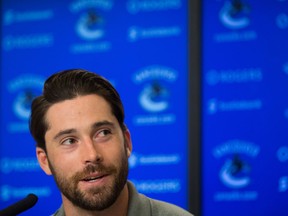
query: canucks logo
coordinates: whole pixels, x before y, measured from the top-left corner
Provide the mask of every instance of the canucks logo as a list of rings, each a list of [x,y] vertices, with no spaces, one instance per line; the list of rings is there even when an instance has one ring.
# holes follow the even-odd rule
[[[242,188],[246,186],[250,183],[250,179],[247,175],[250,171],[250,166],[242,160],[240,159],[239,155],[236,154],[232,159],[228,159],[220,171],[220,178],[223,183],[227,186],[231,188]]]
[[[22,91],[16,96],[16,97],[14,101],[13,108],[15,114],[20,118],[25,120],[29,118],[30,112],[30,108],[32,100],[37,96],[32,90],[33,89],[26,89]]]
[[[224,159],[222,167],[219,167],[219,176],[220,180],[223,184],[229,188],[236,189],[246,188],[245,187],[251,184],[251,175],[252,169],[251,163],[247,163],[248,159],[247,157],[255,159],[258,155],[260,151],[260,147],[251,142],[243,140],[236,139],[230,140],[214,148],[213,153],[214,157],[218,159],[222,158]]]
[[[143,109],[151,113],[155,113],[167,110],[169,107],[172,87],[171,86],[177,79],[178,75],[177,71],[167,67],[158,65],[153,65],[143,68],[142,68],[133,75],[133,79],[136,84],[142,84],[141,90],[140,90],[138,98],[139,103]]]
[[[38,77],[34,75],[22,75],[11,81],[8,84],[8,93],[12,96],[13,100],[11,106],[12,104],[12,109],[14,114],[17,118],[16,120],[12,120],[12,117],[8,125],[9,131],[14,132],[22,132],[28,130],[27,120],[29,119],[30,114],[31,110],[30,109],[31,103],[35,96],[40,95],[44,81],[43,77]]]
[[[140,94],[139,99],[139,101],[143,108],[151,112],[158,112],[163,111],[167,109],[169,104],[167,101],[167,100],[169,97],[169,93],[167,89],[162,85],[158,82],[156,81],[150,84],[149,84],[145,87],[144,88]]]
[[[240,1],[242,0],[233,0],[229,1],[226,1],[223,7],[220,12],[219,16],[222,23],[227,27],[231,29],[240,29],[246,27],[250,24],[250,21],[247,15],[250,11],[249,7],[245,4]]]
[[[173,91],[173,87],[178,77],[178,72],[175,70],[166,66],[156,65],[150,65],[139,70],[132,75],[132,79],[135,84],[139,86],[139,91],[137,90],[137,95],[138,103],[142,109],[142,110],[137,113],[133,119],[134,124],[138,126],[157,125],[165,125],[174,123],[176,120],[176,116],[173,111],[173,105],[171,102],[175,94]],[[146,113],[141,113],[143,111]]]
[[[102,28],[104,21],[102,17],[94,11],[91,10],[81,15],[76,25],[76,29],[78,34],[85,39],[90,40],[98,39],[104,36],[104,31]]]
[[[110,0],[73,0],[69,6],[69,8],[71,12],[79,15],[75,25],[76,31],[77,33],[82,39],[87,40],[96,40],[102,38],[105,34],[104,25],[106,20],[102,17],[106,14],[104,13],[111,11],[112,7],[113,7],[114,1]]]

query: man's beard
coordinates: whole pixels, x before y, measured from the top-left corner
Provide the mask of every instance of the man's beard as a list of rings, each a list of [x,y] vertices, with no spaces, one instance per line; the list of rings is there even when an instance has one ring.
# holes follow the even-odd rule
[[[83,171],[77,173],[68,179],[62,174],[60,170],[56,171],[49,161],[50,168],[59,189],[65,197],[71,201],[74,205],[86,210],[95,211],[100,211],[105,209],[111,206],[116,200],[120,194],[124,187],[127,181],[128,171],[128,159],[126,154],[122,154],[120,165],[118,171],[116,166],[112,166],[106,167],[102,164],[98,163],[87,165]],[[95,172],[109,174],[109,177],[113,176],[114,178],[112,185],[106,185],[100,188],[92,188],[85,191],[81,191],[78,187],[78,183],[84,178],[88,175]]]

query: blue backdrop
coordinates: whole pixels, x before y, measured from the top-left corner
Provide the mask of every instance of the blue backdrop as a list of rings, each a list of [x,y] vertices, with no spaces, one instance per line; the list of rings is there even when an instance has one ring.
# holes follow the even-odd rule
[[[188,75],[196,72],[188,72],[188,4],[188,0],[64,0],[60,2],[28,0],[4,0],[2,5],[1,94],[0,183],[0,208],[3,208],[32,192],[39,196],[39,200],[35,207],[23,215],[50,215],[62,203],[53,179],[45,175],[40,169],[35,157],[35,145],[28,131],[29,106],[33,97],[40,94],[45,78],[52,73],[64,69],[81,67],[100,73],[107,77],[120,92],[126,109],[126,122],[132,133],[133,153],[130,159],[130,178],[136,185],[139,191],[155,198],[165,200],[188,209],[188,132]],[[287,95],[288,69],[288,0],[267,1],[231,0],[203,0],[201,14],[202,25],[201,64],[202,87],[201,92],[202,131],[201,156],[201,204],[202,216],[221,215],[273,215],[282,216],[287,215],[285,205],[288,201],[288,144],[288,99]]]
[[[204,0],[202,10],[202,38],[203,42],[202,57],[202,122],[203,126],[202,147],[202,216],[219,215],[235,216],[246,215],[273,215],[282,216],[287,215],[288,189],[288,147],[287,142],[288,132],[288,39],[288,0],[268,1]]]
[[[129,177],[136,185],[139,191],[155,198],[168,201],[188,209],[188,198],[187,149],[188,145],[187,116],[187,90],[188,64],[187,60],[188,30],[188,4],[186,0],[161,0],[157,1],[129,0],[125,1],[101,0],[84,0],[42,1],[30,0],[24,1],[8,0],[2,2],[1,91],[1,109],[0,202],[1,209],[17,201],[32,192],[39,196],[37,205],[22,215],[48,215],[54,212],[61,204],[60,196],[52,177],[47,177],[40,168],[35,158],[35,144],[28,131],[28,122],[31,100],[41,93],[43,82],[51,73],[68,68],[84,68],[101,74],[108,78],[119,91],[122,97],[126,111],[126,122],[132,134],[133,152],[129,162],[131,172]]]

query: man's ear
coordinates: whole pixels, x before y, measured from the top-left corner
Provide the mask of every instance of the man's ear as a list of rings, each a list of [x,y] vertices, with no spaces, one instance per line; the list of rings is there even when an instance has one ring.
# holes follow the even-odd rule
[[[46,152],[44,151],[45,150],[39,147],[36,147],[36,155],[41,168],[42,168],[43,171],[48,175],[52,175],[52,173],[50,169],[49,164],[48,158]]]
[[[124,133],[124,136],[126,145],[125,145],[128,158],[131,154],[132,150],[132,144],[131,135],[128,129],[126,129]]]

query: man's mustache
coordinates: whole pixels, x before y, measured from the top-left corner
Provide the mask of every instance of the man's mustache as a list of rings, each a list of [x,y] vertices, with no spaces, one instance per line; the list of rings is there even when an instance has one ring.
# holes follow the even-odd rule
[[[72,179],[77,182],[82,180],[86,178],[87,176],[92,174],[97,173],[101,175],[113,174],[117,172],[117,169],[113,166],[108,166],[110,167],[105,166],[102,164],[89,164],[88,166],[87,164],[83,170],[78,172],[74,175],[73,175]]]

